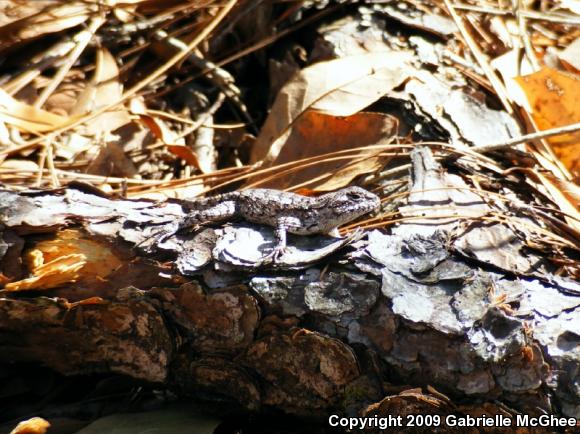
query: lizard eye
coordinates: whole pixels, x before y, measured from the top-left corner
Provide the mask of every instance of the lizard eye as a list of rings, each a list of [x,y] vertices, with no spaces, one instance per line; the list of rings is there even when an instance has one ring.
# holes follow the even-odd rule
[[[361,195],[358,193],[352,192],[348,194],[349,199],[355,200],[359,200],[362,199],[362,195]]]

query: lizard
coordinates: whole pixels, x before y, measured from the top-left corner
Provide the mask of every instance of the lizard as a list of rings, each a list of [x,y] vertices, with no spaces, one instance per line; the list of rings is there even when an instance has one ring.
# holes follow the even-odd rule
[[[275,261],[286,249],[286,233],[304,235],[329,233],[337,236],[337,227],[379,208],[380,200],[378,196],[360,187],[352,186],[316,197],[312,197],[279,190],[260,188],[237,191],[195,200],[186,200],[183,206],[186,212],[185,216],[174,225],[172,229],[163,233],[161,238],[165,239],[181,230],[209,223],[228,221],[240,218],[249,222],[268,225],[274,228],[277,244],[269,255]]]

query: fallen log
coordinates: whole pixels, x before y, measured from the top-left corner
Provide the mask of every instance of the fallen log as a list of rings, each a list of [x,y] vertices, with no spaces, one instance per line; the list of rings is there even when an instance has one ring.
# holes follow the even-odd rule
[[[290,236],[289,243],[296,251],[287,262],[259,265],[261,248],[275,241],[274,229],[244,222],[202,228],[194,233],[179,233],[157,246],[146,245],[155,230],[185,213],[179,201],[160,204],[147,200],[112,199],[75,185],[55,191],[0,192],[0,266],[3,288],[0,294],[0,363],[33,362],[66,374],[117,373],[178,392],[252,411],[275,409],[291,414],[323,417],[353,415],[372,417],[416,414],[459,417],[462,421],[468,416],[580,416],[580,394],[577,387],[579,362],[580,286],[575,282],[552,274],[544,257],[528,249],[513,223],[492,218],[494,210],[481,196],[467,189],[460,178],[443,170],[426,148],[414,151],[409,200],[399,213],[409,219],[387,233],[380,230],[356,231],[346,238]],[[442,194],[424,193],[439,184],[447,186]]]

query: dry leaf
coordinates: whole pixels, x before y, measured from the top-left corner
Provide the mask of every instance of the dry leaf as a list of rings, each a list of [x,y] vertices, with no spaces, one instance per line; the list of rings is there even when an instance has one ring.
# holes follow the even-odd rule
[[[21,102],[8,95],[4,90],[0,89],[0,120],[17,127],[22,131],[39,133],[52,131],[62,127],[74,120],[73,118],[60,116],[54,114]]]
[[[384,143],[397,132],[397,124],[395,119],[385,114],[364,112],[346,117],[332,116],[309,109],[297,120],[278,157],[271,164],[278,165],[323,154]],[[259,183],[261,187],[284,189],[304,184],[319,191],[328,191],[346,186],[356,177],[362,174],[371,173],[381,168],[386,163],[386,158],[376,156],[377,150],[365,149],[342,155],[342,159],[302,167],[287,173],[278,173],[266,183]]]
[[[38,164],[34,161],[18,159],[9,159],[5,161],[0,163],[0,174],[2,170],[15,171],[19,171],[22,173],[36,173],[39,169]]]
[[[78,97],[77,103],[71,113],[78,115],[84,115],[96,111],[117,101],[121,101],[123,92],[123,88],[119,80],[119,71],[115,58],[107,49],[100,47],[97,51],[95,72],[92,79]],[[126,109],[122,107],[120,109],[108,111],[99,115],[86,125],[85,129],[88,134],[97,136],[102,133],[106,133],[114,130],[125,124],[129,123],[131,119]]]
[[[64,116],[71,114],[78,102],[78,98],[88,83],[83,74],[82,74],[77,70],[70,70],[69,72],[61,84],[55,90],[46,101],[43,107],[52,113]],[[41,87],[36,84],[43,80],[34,80],[33,84],[38,88]],[[18,92],[17,97],[21,99],[22,92]]]
[[[0,27],[0,51],[30,39],[37,38],[43,35],[59,32],[81,24],[88,20],[91,15],[98,11],[98,7],[95,3],[83,1],[74,1],[72,2],[61,2],[46,8],[39,12]]]
[[[161,140],[164,144],[171,145],[179,145],[184,143],[184,139],[180,139],[176,138],[176,134],[167,126],[165,122],[158,118],[147,114],[139,114],[139,118],[142,123],[146,126],[157,139]]]
[[[39,13],[43,9],[48,7],[54,5],[54,0],[36,0],[33,2],[18,2],[11,0],[13,1],[6,1],[0,2],[0,28],[14,22]]]
[[[251,163],[262,161],[264,165],[270,165],[278,156],[285,144],[297,119],[309,109],[336,116],[349,116],[365,108],[407,79],[414,70],[407,62],[409,56],[405,53],[401,53],[397,56],[392,52],[375,52],[367,54],[347,57],[330,61],[317,63],[303,70],[284,86],[278,95],[269,115],[252,149]]]
[[[89,158],[94,158],[94,155],[99,151],[95,150],[98,146],[95,141],[85,136],[75,133],[71,133],[68,135],[62,137],[62,141],[57,144],[55,151],[55,155],[58,157],[68,161],[76,159],[81,153],[85,153],[90,154]],[[91,149],[95,152],[90,153]]]
[[[167,145],[167,150],[175,155],[179,158],[183,159],[186,163],[196,168],[201,170],[200,164],[196,154],[188,147],[184,145]]]
[[[51,425],[49,422],[42,418],[38,417],[34,417],[27,420],[20,422],[9,434],[45,434]]]
[[[117,140],[110,140],[100,147],[98,155],[94,158],[86,169],[87,173],[98,175],[124,177],[130,178],[136,175],[138,171],[133,162],[127,155],[122,147],[122,144]]]
[[[580,98],[580,78],[546,67],[540,71],[530,75],[518,77],[515,79],[526,95],[529,105],[528,109],[540,130],[544,130],[568,125],[580,122],[580,106],[578,102]],[[565,134],[546,139],[552,146],[556,155],[575,176],[580,176],[580,132]]]

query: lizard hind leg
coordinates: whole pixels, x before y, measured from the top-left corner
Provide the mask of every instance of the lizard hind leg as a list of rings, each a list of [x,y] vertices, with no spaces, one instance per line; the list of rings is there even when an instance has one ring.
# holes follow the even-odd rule
[[[215,204],[209,204],[207,200],[199,203],[193,203],[193,209],[187,209],[185,216],[162,226],[162,227],[151,234],[138,244],[137,247],[143,247],[146,252],[151,252],[157,249],[158,246],[170,238],[182,232],[189,233],[196,231],[205,224],[227,220],[235,216],[236,212],[235,206],[235,202],[231,201],[216,202]]]
[[[187,227],[228,220],[235,218],[237,214],[236,205],[235,201],[231,200],[220,202],[218,202],[210,206],[198,209],[194,209],[188,212],[180,226],[180,229]]]
[[[163,240],[175,235],[179,232],[195,232],[198,230],[204,225],[216,222],[220,222],[232,219],[236,214],[235,202],[230,201],[225,201],[206,208],[189,211],[186,216],[171,225],[171,229],[163,236]]]
[[[272,258],[273,262],[277,262],[282,255],[286,252],[287,248],[287,228],[284,224],[282,220],[279,220],[275,229],[275,235],[277,244],[276,245],[268,256]]]
[[[236,201],[227,197],[227,195],[222,195],[194,201],[184,202],[183,209],[185,213],[184,217],[174,219],[153,232],[149,232],[144,239],[135,246],[141,248],[148,253],[156,251],[160,244],[181,232],[195,232],[202,226],[206,224],[233,219],[237,215],[236,205]]]

